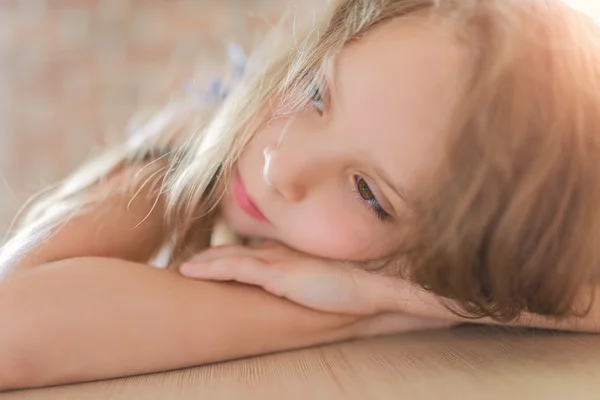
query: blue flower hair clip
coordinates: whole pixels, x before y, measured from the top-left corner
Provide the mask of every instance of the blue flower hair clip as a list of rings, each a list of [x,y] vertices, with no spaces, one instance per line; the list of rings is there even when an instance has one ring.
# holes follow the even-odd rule
[[[231,86],[226,83],[222,77],[214,76],[209,81],[206,89],[200,89],[195,81],[187,82],[184,86],[184,90],[192,97],[203,104],[207,103],[212,104],[222,101],[227,97],[231,90]],[[241,45],[234,43],[229,43],[227,47],[227,55],[233,71],[233,81],[238,80],[242,78],[246,71],[247,57]]]

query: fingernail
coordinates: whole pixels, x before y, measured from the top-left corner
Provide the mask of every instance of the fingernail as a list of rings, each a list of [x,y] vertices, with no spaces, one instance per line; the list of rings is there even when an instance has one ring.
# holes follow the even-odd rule
[[[196,272],[196,268],[191,264],[189,264],[185,263],[180,266],[180,270],[181,274],[188,276],[194,276]]]

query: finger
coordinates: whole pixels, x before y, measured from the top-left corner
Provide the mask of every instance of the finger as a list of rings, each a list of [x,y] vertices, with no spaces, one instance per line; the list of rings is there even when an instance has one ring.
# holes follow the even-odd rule
[[[286,260],[299,258],[297,254],[291,250],[289,250],[277,242],[268,241],[252,246],[252,247],[236,245],[229,245],[211,248],[207,249],[191,258],[189,262],[198,262],[209,261],[221,258],[226,258],[236,256],[255,257],[267,261]]]
[[[208,262],[219,258],[242,257],[242,256],[247,257],[255,256],[259,254],[258,251],[252,249],[244,246],[234,245],[226,245],[224,246],[212,247],[206,250],[205,250],[191,258],[191,259],[187,261],[192,263],[199,262]]]
[[[252,244],[250,247],[254,249],[260,249],[264,250],[268,249],[283,248],[283,247],[284,246],[279,243],[274,241],[266,240],[267,241],[262,241]]]
[[[222,281],[234,281],[252,285],[259,286],[275,295],[282,296],[285,294],[285,288],[281,286],[284,281],[283,276],[283,271],[259,259],[251,257],[235,256],[231,257],[217,259],[207,262],[194,262],[184,263],[180,270],[183,275],[191,278]]]

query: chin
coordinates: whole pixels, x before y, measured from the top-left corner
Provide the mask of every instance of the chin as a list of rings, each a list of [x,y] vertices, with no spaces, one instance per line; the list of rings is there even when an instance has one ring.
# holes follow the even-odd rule
[[[245,224],[237,224],[229,222],[229,224],[232,230],[237,234],[245,238],[261,238],[263,235],[254,228]]]
[[[224,206],[222,210],[222,215],[230,229],[238,235],[245,238],[258,239],[268,239],[268,232],[265,232],[265,227],[259,222],[236,209],[232,209]]]

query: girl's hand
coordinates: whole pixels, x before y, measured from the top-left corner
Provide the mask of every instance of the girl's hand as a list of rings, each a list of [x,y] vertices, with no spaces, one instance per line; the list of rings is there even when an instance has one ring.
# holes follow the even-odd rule
[[[399,290],[404,282],[371,273],[345,262],[315,258],[295,251],[276,243],[268,242],[255,247],[227,246],[210,248],[182,265],[180,271],[184,276],[206,280],[233,281],[258,286],[275,295],[280,296],[307,307],[327,312],[369,315],[385,312],[392,299],[399,297]]]

